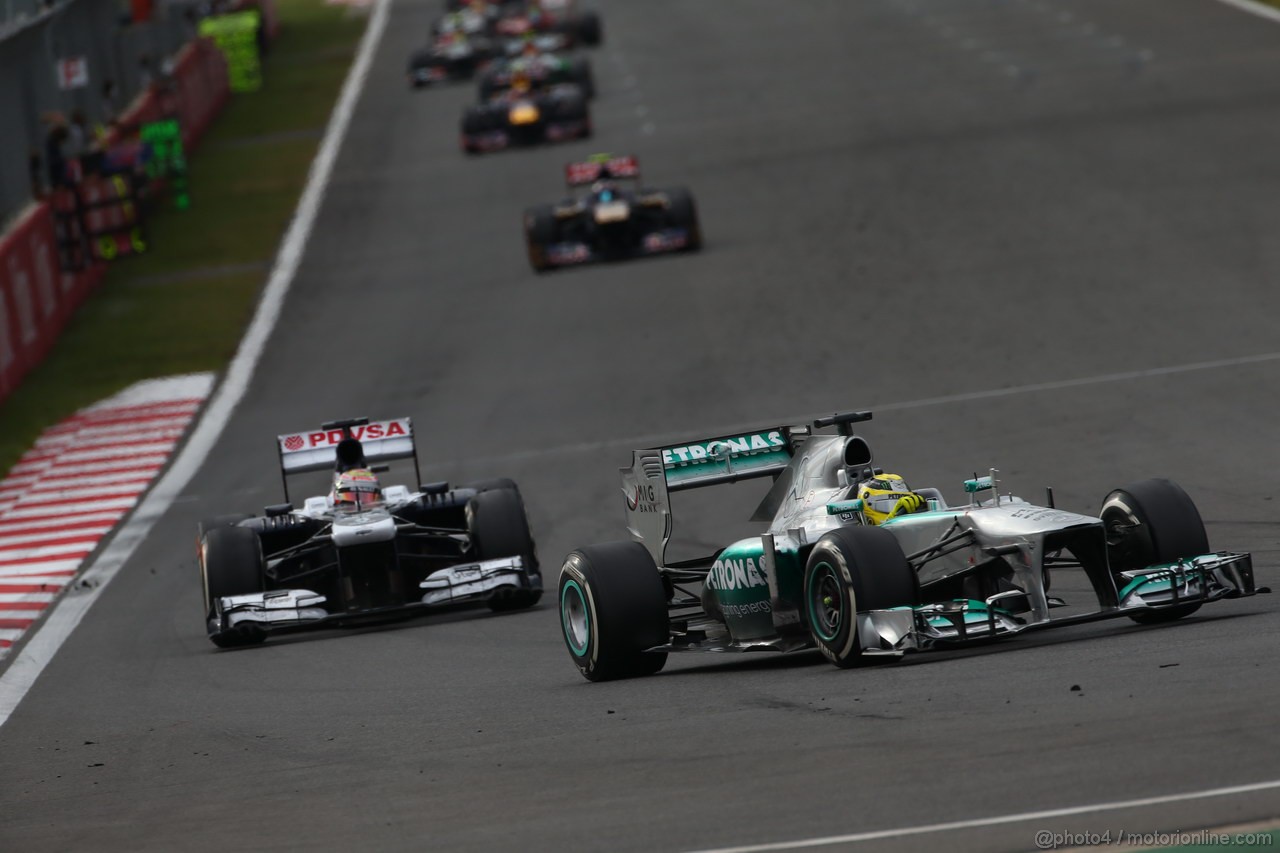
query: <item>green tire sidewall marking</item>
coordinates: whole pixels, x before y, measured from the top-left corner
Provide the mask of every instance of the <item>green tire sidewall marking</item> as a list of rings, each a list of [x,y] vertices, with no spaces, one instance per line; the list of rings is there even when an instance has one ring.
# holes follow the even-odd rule
[[[568,580],[561,589],[561,614],[562,628],[571,651],[575,656],[580,658],[586,656],[590,643],[590,616],[585,594],[581,587],[576,580]],[[584,619],[585,636],[580,646],[576,643],[570,627],[570,622],[568,614],[568,598],[571,588],[577,597]]]
[[[824,577],[830,577],[838,583],[838,579],[835,569],[826,560],[815,565],[811,579],[808,606],[810,623],[818,637],[825,642],[830,643],[835,641],[839,633],[839,627],[833,632],[829,633],[819,617],[819,603],[817,599],[819,582]]]

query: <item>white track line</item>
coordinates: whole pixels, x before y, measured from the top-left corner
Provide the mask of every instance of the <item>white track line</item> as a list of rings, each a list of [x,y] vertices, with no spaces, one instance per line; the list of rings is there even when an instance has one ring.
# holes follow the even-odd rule
[[[1220,2],[1246,12],[1280,23],[1280,9],[1250,0],[1217,0]]]
[[[375,0],[368,24],[311,168],[300,202],[280,248],[256,311],[234,358],[187,441],[165,474],[84,574],[85,582],[66,594],[0,677],[0,727],[4,724],[81,619],[201,467],[245,393],[268,340],[280,316],[282,305],[299,267],[337,158],[389,16],[390,0]]]
[[[700,850],[695,853],[755,853],[812,848],[842,844],[848,844],[1034,821],[1125,809],[1145,807],[1269,790],[1280,788],[1280,779],[1264,782],[1169,795],[984,818],[835,836],[818,837],[791,841]]]

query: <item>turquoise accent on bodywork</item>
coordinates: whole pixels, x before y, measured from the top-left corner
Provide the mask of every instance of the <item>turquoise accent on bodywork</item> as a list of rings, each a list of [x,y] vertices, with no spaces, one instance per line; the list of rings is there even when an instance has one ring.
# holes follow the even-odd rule
[[[760,537],[752,537],[732,544],[721,552],[708,572],[704,587],[714,594],[726,624],[735,640],[748,640],[774,636],[778,632],[773,620],[773,602],[769,585],[768,570],[763,563],[764,547]],[[788,609],[800,609],[803,593],[803,567],[795,550],[777,550],[775,554],[776,585],[781,606]]]
[[[675,485],[734,474],[740,475],[785,468],[790,462],[791,458],[786,439],[780,429],[757,432],[693,442],[661,448],[668,484]]]
[[[953,509],[945,509],[941,510],[932,510],[902,515],[887,519],[881,523],[881,527],[897,524],[909,524],[919,520],[931,519],[935,519],[941,516],[946,516],[955,517],[964,513]]]
[[[973,479],[964,480],[964,491],[971,494],[987,490],[994,488],[994,482],[990,475]]]
[[[772,623],[772,609],[766,571],[763,565],[763,545],[759,537],[734,542],[720,553],[708,572],[705,584],[706,588],[713,591],[726,624],[735,640],[748,640],[771,636],[776,632]]]
[[[965,624],[985,623],[989,621],[991,613],[1001,616],[1013,616],[1009,611],[999,608],[990,608],[983,602],[975,600],[967,600],[969,609],[964,612],[964,620]],[[953,621],[945,617],[930,614],[926,614],[928,623],[934,627],[953,627]]]
[[[1152,576],[1151,574],[1145,574],[1132,580],[1121,589],[1119,594],[1122,601],[1141,587],[1148,586],[1150,591],[1158,591],[1170,588],[1174,578],[1169,575]],[[1182,563],[1178,576],[1183,579],[1183,583],[1189,582],[1199,582],[1203,580],[1203,571],[1195,565],[1195,561],[1201,559],[1211,559],[1217,555],[1210,554],[1185,559]],[[1149,567],[1143,572],[1178,571],[1179,562],[1157,564]]]
[[[1123,588],[1120,592],[1120,596],[1121,600],[1125,599],[1141,587],[1148,587],[1148,591],[1156,591],[1167,589],[1171,586],[1171,582],[1169,578],[1139,578],[1132,581]]]
[[[860,512],[863,507],[863,501],[859,499],[830,502],[826,505],[827,515],[837,515],[856,512]]]

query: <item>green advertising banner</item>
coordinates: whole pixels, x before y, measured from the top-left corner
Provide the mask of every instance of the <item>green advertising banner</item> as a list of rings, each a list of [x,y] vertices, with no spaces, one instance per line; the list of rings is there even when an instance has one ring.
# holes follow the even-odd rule
[[[236,13],[214,16],[203,19],[198,27],[200,35],[212,38],[227,59],[230,88],[233,92],[250,92],[260,90],[262,82],[258,37],[260,22],[260,12],[255,9]]]

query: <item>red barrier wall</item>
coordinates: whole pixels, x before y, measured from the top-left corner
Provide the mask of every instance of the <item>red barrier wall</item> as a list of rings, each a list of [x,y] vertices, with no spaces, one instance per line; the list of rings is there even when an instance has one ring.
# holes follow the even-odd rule
[[[31,208],[25,216],[0,239],[0,399],[7,397],[28,371],[44,359],[65,324],[88,292],[100,279],[103,272],[101,265],[94,265],[80,272],[68,273],[61,271],[52,215],[48,203],[42,203]]]

